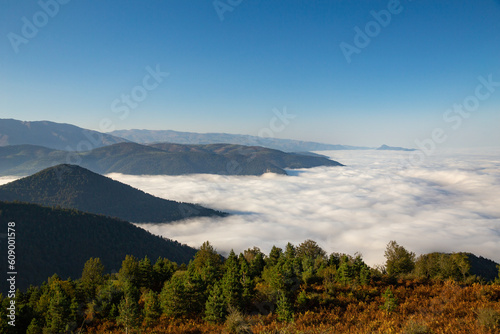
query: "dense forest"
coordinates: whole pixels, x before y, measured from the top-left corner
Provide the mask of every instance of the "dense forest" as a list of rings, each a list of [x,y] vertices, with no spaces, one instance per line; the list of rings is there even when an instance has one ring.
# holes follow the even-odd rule
[[[147,256],[156,258],[162,256],[179,263],[188,263],[196,253],[196,249],[180,243],[154,235],[128,222],[99,215],[86,213],[75,210],[42,207],[38,205],[22,203],[8,203],[0,201],[0,213],[2,233],[7,233],[7,222],[12,221],[16,223],[16,263],[19,274],[17,281],[17,287],[25,289],[31,284],[36,285],[40,284],[55,273],[65,279],[69,277],[76,278],[80,277],[83,265],[91,257],[99,257],[106,267],[107,272],[118,271],[125,256],[130,254],[140,258]],[[6,293],[4,276],[7,271],[7,261],[1,260],[0,265],[1,277],[0,292]],[[7,246],[5,240],[0,238],[0,249],[2,254],[7,254]]]
[[[307,240],[299,245],[287,244],[284,250],[274,246],[267,256],[257,248],[249,249],[238,255],[232,251],[225,260],[208,242],[203,244],[188,265],[179,265],[161,257],[154,259],[125,256],[118,273],[107,274],[100,258],[90,258],[85,264],[78,280],[61,280],[56,274],[40,286],[17,292],[15,301],[17,308],[16,327],[8,326],[6,311],[10,300],[1,298],[0,332],[7,333],[223,333],[498,333],[500,324],[500,276],[489,282],[471,272],[471,262],[465,253],[423,255],[418,257],[393,241],[388,244],[385,254],[386,262],[383,267],[369,268],[359,254],[351,255],[336,253],[328,255],[315,241]]]

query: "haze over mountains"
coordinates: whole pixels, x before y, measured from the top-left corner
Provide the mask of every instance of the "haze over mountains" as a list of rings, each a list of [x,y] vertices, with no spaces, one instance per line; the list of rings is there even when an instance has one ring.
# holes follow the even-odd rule
[[[147,146],[134,143],[120,143],[84,152],[71,152],[55,150],[33,145],[21,145],[0,147],[0,158],[3,162],[0,168],[0,175],[28,175],[58,164],[68,163],[77,164],[100,174],[117,173],[136,175],[179,175],[197,173],[231,175],[261,175],[267,172],[286,174],[285,168],[307,168],[321,166],[340,166],[342,164],[324,157],[289,153],[258,147],[248,147],[225,144],[201,146],[189,146],[166,144]]]
[[[91,130],[85,129],[69,124],[58,123],[47,121],[22,121],[11,119],[0,119],[0,146],[29,144],[42,146],[53,149],[71,151],[81,151],[128,141],[125,139]]]
[[[0,186],[0,201],[18,201],[50,206],[54,206],[110,216],[133,222],[140,222],[163,223],[193,217],[226,216],[223,212],[216,211],[197,205],[166,200],[151,195],[127,185],[92,172],[82,167],[71,165],[58,165],[44,170],[34,175]]]
[[[342,150],[371,149],[368,147],[364,147],[344,145],[335,145],[315,142],[294,140],[286,139],[270,138],[256,136],[221,133],[204,133],[182,132],[170,130],[149,130],[133,129],[129,130],[118,130],[108,133],[134,142],[147,144],[154,143],[165,142],[183,144],[207,144],[224,143],[251,146],[260,146],[280,150],[286,152],[314,151],[329,150]]]
[[[118,137],[87,130],[66,124],[61,124],[50,122],[23,122],[9,119],[0,121],[0,136],[3,140],[0,145],[0,175],[28,175],[58,164],[76,164],[101,174],[113,172],[136,175],[148,174],[153,175],[179,175],[196,173],[232,175],[261,175],[267,172],[286,174],[285,168],[307,168],[322,166],[340,166],[342,165],[323,156],[306,153],[287,153],[277,150],[256,146],[249,146],[227,144],[193,145],[183,145],[166,143],[146,145],[137,144]],[[27,135],[15,137],[17,129]]]

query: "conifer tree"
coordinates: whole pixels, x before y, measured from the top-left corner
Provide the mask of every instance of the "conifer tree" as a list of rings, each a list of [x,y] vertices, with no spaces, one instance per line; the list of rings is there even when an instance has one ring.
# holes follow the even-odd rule
[[[220,282],[217,282],[212,288],[211,290],[205,306],[205,320],[209,322],[220,322],[224,321],[228,313],[227,302],[223,292],[222,286]]]
[[[138,304],[138,289],[131,283],[129,282],[124,285],[124,294],[120,303],[118,307],[118,315],[116,320],[118,324],[124,327],[126,333],[129,333],[130,330],[135,328],[139,325],[140,315]]]
[[[153,267],[149,258],[146,256],[145,258],[140,260],[138,264],[138,286],[140,287],[144,287],[148,289],[152,289],[153,279]]]
[[[90,258],[85,264],[82,272],[81,281],[82,286],[85,296],[87,300],[91,300],[95,298],[96,292],[97,287],[103,284],[104,280],[103,274],[104,270],[104,267],[100,259],[101,258]]]
[[[169,280],[177,269],[177,264],[165,258],[159,257],[155,263],[153,267],[152,290],[156,292],[160,292],[165,282]]]
[[[278,320],[284,322],[291,322],[293,319],[294,314],[293,313],[293,309],[288,297],[287,297],[285,293],[281,292],[280,292],[278,296],[276,312],[278,316]]]
[[[160,297],[160,303],[162,310],[165,315],[175,317],[179,317],[187,314],[187,304],[186,306],[187,293],[184,285],[186,273],[175,273],[169,281],[166,282],[161,292]]]
[[[270,252],[266,262],[266,266],[271,267],[276,265],[283,254],[282,249],[275,246],[273,246]]]
[[[238,260],[233,250],[232,249],[224,265],[225,269],[224,275],[222,279],[222,287],[223,293],[226,299],[227,306],[233,307],[237,309],[240,309],[242,302],[242,291],[243,289],[240,280],[240,269],[238,264]]]
[[[118,274],[118,278],[123,284],[130,283],[136,287],[138,287],[140,279],[139,263],[135,257],[131,255],[127,255],[123,261],[120,269]]]
[[[59,282],[56,281],[51,283],[51,288],[50,299],[48,308],[46,316],[46,328],[48,332],[57,333],[65,332],[67,323],[67,318],[69,317],[70,301],[66,293],[62,288]]]
[[[145,326],[149,327],[154,325],[157,321],[161,314],[161,311],[157,295],[154,291],[150,290],[144,295],[144,308],[143,313],[144,319],[143,321]]]

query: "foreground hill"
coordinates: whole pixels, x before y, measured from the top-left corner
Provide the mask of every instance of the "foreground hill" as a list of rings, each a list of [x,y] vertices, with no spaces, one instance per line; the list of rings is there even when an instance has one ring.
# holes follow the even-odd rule
[[[15,222],[16,240],[16,252],[17,288],[26,289],[31,284],[40,284],[56,272],[61,278],[71,277],[76,278],[80,277],[84,263],[91,257],[99,257],[103,263],[108,272],[119,269],[124,258],[128,254],[141,258],[147,256],[154,261],[161,256],[180,263],[187,263],[197,251],[192,248],[174,241],[153,235],[146,231],[127,222],[119,220],[72,210],[47,208],[32,204],[0,202],[0,224],[3,231],[7,232],[7,222]],[[7,262],[0,261],[0,269],[5,275]],[[6,241],[0,243],[3,254],[7,254]],[[5,288],[4,282],[1,289]]]
[[[183,132],[168,130],[148,130],[133,129],[129,130],[118,130],[108,133],[116,136],[127,139],[134,142],[145,144],[151,143],[166,142],[181,144],[211,144],[224,143],[248,146],[260,146],[268,148],[280,150],[286,152],[312,151],[327,150],[346,150],[371,149],[367,147],[361,147],[345,145],[336,145],[305,141],[271,138],[265,138],[256,136],[221,133],[203,133]]]
[[[37,121],[27,122],[11,119],[0,119],[0,146],[30,144],[61,150],[74,151],[81,151],[127,141],[127,140],[111,135],[85,129],[69,124],[58,123],[46,121]]]
[[[216,211],[197,205],[166,200],[153,196],[122,183],[92,172],[82,167],[71,165],[58,165],[44,170],[34,175],[11,182],[0,187],[0,200],[7,201],[17,201],[33,203],[48,206],[59,206],[63,208],[74,209],[97,214],[101,214],[134,222],[149,222],[160,223],[183,219],[188,217],[205,216],[224,216],[222,212]]]
[[[322,156],[315,156],[293,153],[288,153],[261,147],[253,147],[227,144],[205,145],[157,144],[149,146],[132,143],[121,143],[83,152],[70,152],[51,150],[45,148],[25,145],[0,147],[0,175],[25,175],[34,173],[51,166],[71,161],[100,174],[104,174],[113,172],[136,175],[178,175],[194,173],[220,174],[227,175],[261,175],[267,172],[286,174],[285,168],[307,168],[321,166],[342,166],[341,164]]]

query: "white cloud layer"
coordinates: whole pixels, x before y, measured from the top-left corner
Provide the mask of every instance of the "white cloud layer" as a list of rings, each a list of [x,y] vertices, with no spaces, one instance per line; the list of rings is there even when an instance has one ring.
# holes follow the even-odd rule
[[[260,177],[248,176],[193,175],[183,176],[137,176],[114,174],[108,176],[160,197],[180,201],[196,203],[235,214],[226,218],[199,218],[166,225],[141,225],[151,232],[197,247],[207,239],[223,254],[233,249],[237,252],[256,245],[267,253],[274,244],[283,248],[288,241],[298,244],[306,239],[314,239],[328,252],[336,251],[350,253],[361,252],[366,262],[372,265],[384,263],[383,254],[387,243],[392,239],[418,254],[437,251],[445,252],[464,251],[471,252],[500,262],[500,149],[476,151],[440,151],[417,166],[404,166],[401,161],[409,156],[407,152],[378,151],[341,151],[319,152],[347,165],[346,167],[324,167],[294,171],[294,177],[269,174]]]
[[[0,176],[0,185],[3,185],[16,180],[20,178],[21,177],[9,176]]]

